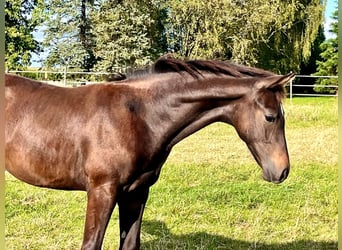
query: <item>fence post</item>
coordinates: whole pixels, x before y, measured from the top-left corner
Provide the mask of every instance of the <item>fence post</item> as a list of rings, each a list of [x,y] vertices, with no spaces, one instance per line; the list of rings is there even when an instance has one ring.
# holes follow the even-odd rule
[[[64,74],[64,88],[66,86],[67,80],[67,65],[65,65]]]
[[[293,80],[290,80],[290,100],[292,103],[293,91]]]

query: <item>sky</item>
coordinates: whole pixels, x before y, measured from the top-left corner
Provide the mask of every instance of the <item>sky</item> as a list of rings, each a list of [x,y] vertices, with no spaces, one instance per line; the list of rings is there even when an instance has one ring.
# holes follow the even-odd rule
[[[326,39],[333,38],[334,36],[335,35],[329,32],[331,21],[332,23],[332,17],[331,19],[332,14],[337,7],[337,0],[327,0],[327,3],[325,12],[324,31]],[[34,67],[40,67],[41,65],[41,63],[36,61],[43,58],[46,57],[46,53],[42,53],[39,55],[32,53],[32,60],[31,66]],[[37,41],[41,42],[43,39],[43,33],[41,30],[37,30],[39,31],[34,32],[34,36]]]
[[[326,39],[328,39],[334,37],[334,34],[331,34],[329,31],[331,22],[333,21],[331,17],[333,12],[336,10],[337,6],[337,0],[327,0],[327,4],[325,14],[324,30]]]

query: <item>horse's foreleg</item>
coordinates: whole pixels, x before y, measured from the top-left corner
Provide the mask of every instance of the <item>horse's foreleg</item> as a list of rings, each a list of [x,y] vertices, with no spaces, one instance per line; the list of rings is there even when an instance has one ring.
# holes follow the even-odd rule
[[[125,193],[123,193],[118,201],[119,208],[120,230],[120,250],[136,250],[140,249],[140,233],[142,218],[149,191],[149,188],[142,190],[137,190]]]
[[[101,249],[101,247],[106,229],[117,199],[117,191],[116,187],[112,184],[105,184],[99,186],[90,188],[88,192],[88,198],[86,220],[85,222],[84,237],[82,246],[82,250],[94,250]]]

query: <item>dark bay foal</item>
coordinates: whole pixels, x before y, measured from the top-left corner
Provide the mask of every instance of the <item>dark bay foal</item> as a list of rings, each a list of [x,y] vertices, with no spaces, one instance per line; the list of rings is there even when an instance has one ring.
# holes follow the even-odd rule
[[[284,86],[295,74],[278,75],[259,69],[241,66],[218,61],[182,61],[162,58],[154,64],[154,73],[113,83],[106,83],[75,88],[63,88],[48,85],[22,77],[7,74],[5,92],[6,104],[5,108],[6,132],[6,170],[19,179],[32,185],[57,189],[82,190],[87,192],[88,200],[82,249],[100,249],[108,222],[116,203],[118,203],[120,220],[120,249],[139,249],[141,221],[150,186],[157,181],[162,166],[174,145],[186,137],[211,123],[220,121],[233,125],[239,136],[247,145],[263,172],[263,179],[275,183],[281,183],[288,175],[290,166],[284,131],[284,119],[281,102],[284,96]]]

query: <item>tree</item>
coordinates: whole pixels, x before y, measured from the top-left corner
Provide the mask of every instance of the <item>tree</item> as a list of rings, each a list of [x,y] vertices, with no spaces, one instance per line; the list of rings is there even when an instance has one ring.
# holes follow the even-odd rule
[[[80,68],[89,71],[95,63],[95,59],[93,53],[93,40],[92,34],[90,31],[90,22],[87,13],[87,11],[94,2],[94,1],[79,0],[75,1],[59,0],[46,0],[46,15],[50,16],[44,24],[45,29],[43,34],[45,34],[44,45],[49,52],[48,56],[44,64],[51,67],[56,66],[64,66]]]
[[[161,55],[161,51],[165,47],[163,39],[161,35],[162,24],[159,20],[163,15],[163,11],[159,7],[159,1],[123,1],[121,2],[108,0],[102,2],[97,9],[96,7],[91,14],[93,27],[95,47],[94,52],[97,59],[96,70],[101,71],[114,72],[127,67],[143,67],[153,62],[156,57]]]
[[[286,1],[281,0],[263,1],[259,0],[243,1],[238,0],[228,1],[209,0],[204,2],[195,0],[179,1],[174,0],[167,3],[168,9],[168,18],[166,34],[170,51],[181,57],[201,57],[210,59],[221,58],[230,59],[239,63],[254,65],[279,72],[298,71],[301,62],[309,58],[311,45],[315,38],[322,20],[323,5],[320,0],[308,0]]]
[[[57,0],[46,0],[48,6],[47,15],[50,17],[45,24],[47,28],[45,31],[46,38],[44,44],[50,53],[44,65],[51,66],[63,66],[76,67],[88,71],[92,70],[113,72],[116,68],[141,66],[151,63],[156,57],[161,55],[161,50],[165,50],[166,44],[161,31],[163,26],[162,22],[164,11],[158,7],[160,0],[144,1],[95,0],[79,0],[75,1]]]
[[[225,49],[223,46],[221,39],[225,31],[225,17],[229,17],[230,8],[227,1],[205,1],[190,0],[186,1],[171,1],[165,5],[168,10],[168,16],[166,22],[166,36],[168,43],[168,50],[173,53],[175,57],[186,58],[208,58],[206,59],[221,57],[225,57]]]
[[[317,72],[313,75],[322,76],[337,76],[338,72],[338,14],[338,10],[333,12],[332,18],[334,21],[331,25],[331,30],[328,30],[336,35],[335,37],[327,40],[322,43],[320,47],[321,47],[322,52],[320,55],[322,59],[317,61]],[[330,78],[326,79],[317,79],[315,84],[324,85],[337,85],[337,78]],[[322,93],[336,93],[336,89],[329,88],[315,87],[315,91]]]
[[[288,1],[278,0],[276,4],[278,6],[275,12],[272,14],[273,24],[267,33],[267,39],[261,43],[257,48],[259,60],[257,64],[258,66],[266,68],[272,68],[279,73],[286,73],[292,71],[299,72],[301,63],[309,61],[312,46],[317,36],[321,25],[323,22],[323,12],[326,0],[306,0]]]
[[[31,56],[31,52],[40,53],[40,46],[33,36],[33,32],[42,21],[42,16],[43,2],[39,0],[28,0],[24,1],[20,0],[6,0],[5,5],[5,62],[6,68],[10,70],[17,69],[21,69],[30,64]]]
[[[301,75],[310,75],[316,72],[317,72],[317,66],[316,61],[322,59],[320,55],[322,51],[320,47],[320,46],[325,40],[324,29],[323,24],[322,24],[319,29],[317,36],[311,47],[311,53],[310,58],[306,61],[302,61],[301,65],[300,66],[300,72],[297,72]],[[297,78],[296,80],[296,84],[303,85],[308,85],[308,87],[293,87],[293,92],[300,93],[315,93],[315,92],[312,86],[313,84],[314,86],[316,78],[306,77],[304,78]]]

